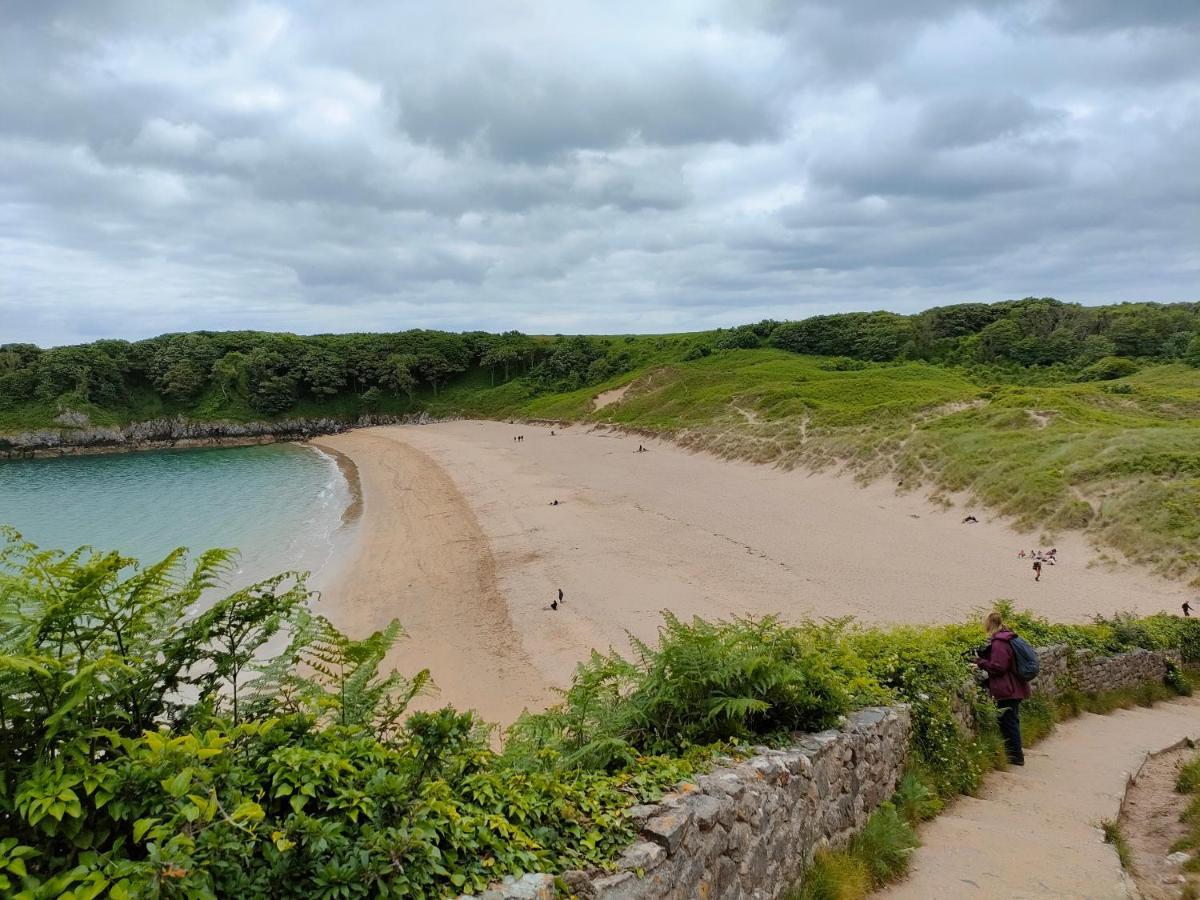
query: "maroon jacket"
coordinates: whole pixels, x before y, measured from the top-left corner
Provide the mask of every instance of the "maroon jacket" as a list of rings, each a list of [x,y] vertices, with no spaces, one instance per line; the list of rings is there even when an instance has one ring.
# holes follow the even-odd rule
[[[1027,699],[1032,695],[1029,683],[1021,679],[1016,673],[1015,658],[1010,642],[1015,635],[1011,630],[1003,629],[994,634],[988,644],[987,655],[978,657],[975,662],[989,675],[987,686],[990,694],[996,700]]]

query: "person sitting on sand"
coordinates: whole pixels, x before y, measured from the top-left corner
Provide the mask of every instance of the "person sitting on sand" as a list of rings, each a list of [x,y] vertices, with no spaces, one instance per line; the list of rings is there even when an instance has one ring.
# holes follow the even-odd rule
[[[553,599],[550,605],[550,609],[556,611],[558,608],[558,601]]]
[[[1033,563],[1032,567],[1035,574],[1035,581],[1040,581],[1041,571],[1042,573],[1042,562],[1040,559],[1036,559]]]
[[[1016,666],[1016,657],[1010,642],[1016,637],[1015,633],[1004,624],[999,612],[990,612],[984,622],[989,642],[977,655],[974,664],[988,674],[987,686],[989,694],[995,701],[1000,713],[997,719],[1004,741],[1006,754],[1010,763],[1019,766],[1024,766],[1024,759],[1020,728],[1020,703],[1031,696],[1030,684],[1019,676]]]
[[[557,499],[553,499],[550,504],[551,506],[555,506],[559,505],[559,501]]]
[[[962,521],[963,524],[974,524],[978,523],[978,519],[973,515],[967,515]]]

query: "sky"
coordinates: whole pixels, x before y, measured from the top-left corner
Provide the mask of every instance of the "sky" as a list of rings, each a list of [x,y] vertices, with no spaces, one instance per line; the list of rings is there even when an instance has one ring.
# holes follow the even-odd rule
[[[1200,4],[1193,0],[1037,0],[1033,2],[700,0],[285,2],[214,0],[3,0],[0,4],[0,340],[58,344],[196,329],[256,328],[304,333],[430,328],[605,333],[681,331],[850,310],[914,311],[934,305],[1037,295],[1082,302],[1200,300]]]

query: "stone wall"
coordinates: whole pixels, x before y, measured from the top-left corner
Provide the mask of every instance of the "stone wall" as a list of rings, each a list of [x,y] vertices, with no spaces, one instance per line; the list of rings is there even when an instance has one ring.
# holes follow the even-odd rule
[[[649,900],[661,898],[720,900],[770,900],[797,884],[815,851],[828,844],[840,845],[864,825],[871,812],[893,794],[905,765],[912,731],[907,706],[869,708],[850,715],[842,729],[804,736],[786,750],[759,748],[754,756],[742,762],[720,767],[687,783],[655,805],[632,808],[640,833],[611,871],[567,872],[560,876],[575,895],[588,900]],[[1130,687],[1165,678],[1168,658],[1178,662],[1178,654],[1137,650],[1109,658],[1059,645],[1037,649],[1042,667],[1034,692],[1049,697],[1072,689],[1092,693]],[[553,876],[532,874],[508,879],[482,895],[489,900],[551,900],[556,896]],[[975,727],[969,693],[980,689],[968,681],[954,712],[964,729]]]
[[[69,412],[59,416],[60,427],[4,434],[0,434],[0,459],[86,454],[181,447],[232,446],[299,440],[342,432],[352,428],[394,424],[424,424],[433,420],[425,413],[397,416],[363,415],[354,419],[340,419],[329,417],[283,419],[271,421],[233,422],[196,422],[180,417],[167,417],[120,426],[99,426],[91,424],[85,415]]]
[[[894,793],[905,764],[912,729],[907,706],[868,708],[849,715],[842,728],[801,737],[784,751],[759,748],[753,757],[701,775],[655,805],[634,807],[632,813],[641,830],[638,840],[623,853],[614,872],[568,872],[560,876],[578,897],[600,900],[648,900],[660,898],[731,900],[738,898],[775,898],[796,884],[818,848],[843,843],[865,824],[872,811]],[[553,897],[553,879],[547,875],[529,875],[498,886],[482,895],[489,900]]]
[[[1135,687],[1152,681],[1162,683],[1167,673],[1168,659],[1178,665],[1180,661],[1179,651],[1151,651],[1139,649],[1112,656],[1099,655],[1089,650],[1071,648],[1065,644],[1037,648],[1040,665],[1040,675],[1031,683],[1034,695],[1052,699],[1072,690],[1090,694]],[[975,729],[974,715],[969,695],[982,689],[971,681],[966,681],[959,695],[953,698],[954,713],[959,725],[968,730]]]
[[[1180,661],[1178,651],[1162,652],[1139,649],[1113,656],[1098,655],[1089,650],[1073,649],[1063,644],[1038,649],[1041,670],[1039,677],[1032,683],[1035,695],[1052,697],[1072,689],[1090,694],[1135,687],[1150,681],[1162,681],[1166,676],[1168,658],[1178,665]]]

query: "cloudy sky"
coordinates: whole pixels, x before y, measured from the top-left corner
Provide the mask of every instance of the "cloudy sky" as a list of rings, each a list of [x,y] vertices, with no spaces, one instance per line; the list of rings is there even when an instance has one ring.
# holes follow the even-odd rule
[[[49,344],[188,329],[262,328],[306,332],[441,327],[563,332],[669,331],[854,309],[914,310],[941,303],[1045,295],[1085,302],[1200,299],[1200,4],[1193,0],[1038,0],[1034,2],[667,0],[292,3],[227,0],[4,0],[0,5],[0,338]]]

